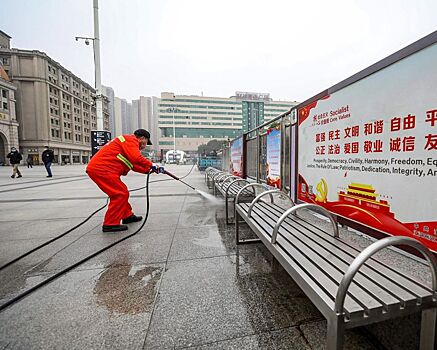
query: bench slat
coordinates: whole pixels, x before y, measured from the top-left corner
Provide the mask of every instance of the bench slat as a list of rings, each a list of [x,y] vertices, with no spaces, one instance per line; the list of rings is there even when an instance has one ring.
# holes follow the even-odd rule
[[[326,288],[326,292],[334,303],[335,298],[342,275],[321,259],[313,250],[303,246],[298,240],[292,237],[284,235],[283,229],[278,236],[277,242],[285,252],[308,272],[309,277],[319,282],[324,281],[322,288]],[[363,291],[354,284],[351,284],[348,295],[345,301],[345,309],[351,313],[347,305],[357,303],[361,308],[360,312],[364,309],[367,315],[370,309],[379,310],[383,310],[383,305],[372,297],[367,293]],[[273,231],[274,224],[267,216],[255,209],[252,213],[252,218],[258,216],[258,220],[263,221],[263,227],[266,234],[270,239]],[[270,229],[265,229],[267,224]]]
[[[300,258],[306,259],[323,267],[325,272],[337,285],[328,295],[334,300],[339,282],[347,268],[359,251],[355,249],[355,254],[345,253],[342,248],[347,247],[350,251],[351,247],[344,242],[319,229],[321,236],[308,229],[308,224],[300,218],[291,217],[286,219],[280,229],[278,238],[282,238],[278,242],[289,256],[295,257],[296,250],[301,254]],[[399,309],[400,306],[415,306],[420,299],[424,302],[432,302],[432,293],[406,278],[403,274],[396,271],[390,271],[395,282],[386,277],[383,273],[379,274],[377,269],[380,262],[373,259],[373,263],[377,266],[369,267],[364,265],[357,274],[348,292],[353,298],[364,304],[364,308],[378,313],[383,304],[383,309],[389,312],[391,308]],[[274,225],[284,210],[277,205],[273,213],[272,204],[261,201],[253,207],[252,220],[257,222],[258,230],[264,234],[268,240],[270,240]],[[421,289],[420,298],[412,292],[396,283],[401,278],[412,284],[415,290]],[[249,204],[241,203],[236,207],[241,215],[247,216]],[[345,302],[345,310],[351,313]],[[324,247],[327,242],[329,246],[329,250]],[[294,254],[289,254],[291,249]],[[318,244],[318,240],[323,241]]]
[[[415,280],[411,277],[371,257],[362,267],[359,272],[365,273],[374,276],[382,285],[393,284],[403,290],[420,298],[430,297],[432,291],[430,288]],[[329,233],[325,232],[318,227],[301,218],[297,221],[292,217],[290,216],[283,222],[288,223],[295,222],[303,227],[310,227],[312,228],[311,232],[315,234],[322,240],[323,244],[328,244],[330,250],[334,249],[335,253],[350,264],[353,260],[360,252],[359,250],[342,241],[343,245],[338,245],[338,240],[331,236]],[[278,206],[265,203],[265,210],[273,209],[278,215],[282,215],[284,210]]]
[[[235,197],[239,191],[243,188],[245,184],[242,186],[237,184],[233,184],[229,189],[228,194],[228,198]],[[221,193],[224,197],[226,192],[227,186],[218,186],[220,185],[216,186],[220,193]],[[245,190],[241,195],[242,197],[253,196],[253,192],[249,190]]]
[[[335,254],[334,249],[328,249],[314,240],[314,234],[306,228],[298,225],[292,226],[284,221],[280,233],[288,240],[292,242],[300,250],[304,252],[313,261],[323,267],[326,274],[332,277],[338,286],[350,264],[346,263]],[[416,296],[403,290],[398,290],[403,294],[402,298],[393,293],[364,274],[357,273],[351,285],[349,291],[352,296],[364,304],[367,309],[373,309],[372,305],[376,299],[377,305],[382,304],[384,309],[388,311],[393,308],[396,309],[408,303],[412,306],[416,304],[417,300]],[[267,213],[259,208],[255,210],[260,210],[260,214],[271,219],[268,223],[273,230],[276,220],[270,218],[271,212]],[[341,246],[341,242],[337,239],[335,243]]]
[[[282,237],[278,237],[278,245],[283,248],[279,251],[281,254],[305,282],[315,290],[319,298],[332,310],[334,309],[334,299],[332,296],[336,294],[338,287],[333,281],[324,274],[321,274],[319,268],[313,262],[309,260],[293,247]],[[345,304],[345,310],[348,315],[359,313],[363,316],[365,310],[363,306],[359,304],[349,297],[346,297]],[[252,222],[260,234],[270,240],[271,235],[266,232],[264,228],[266,224],[262,217],[261,217],[255,212],[251,219]],[[242,205],[238,205],[237,209],[240,214],[247,214],[247,211],[242,210]],[[320,301],[313,300],[318,306]],[[317,279],[313,277],[317,275]]]

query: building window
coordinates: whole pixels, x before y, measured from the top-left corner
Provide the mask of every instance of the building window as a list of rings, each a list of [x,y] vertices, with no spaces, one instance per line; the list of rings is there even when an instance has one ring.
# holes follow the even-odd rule
[[[3,58],[2,61],[3,61],[3,65],[8,65],[9,63],[8,58]]]
[[[8,110],[8,106],[7,102],[3,102],[3,108],[4,110]]]
[[[51,129],[51,133],[52,137],[54,137],[59,138],[60,136],[60,131],[56,129]]]
[[[7,90],[2,90],[2,94],[3,98],[7,98],[8,97]]]

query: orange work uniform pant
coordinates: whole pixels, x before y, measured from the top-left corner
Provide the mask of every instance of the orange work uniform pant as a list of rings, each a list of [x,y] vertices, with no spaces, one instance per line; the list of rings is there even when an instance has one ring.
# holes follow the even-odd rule
[[[131,205],[129,203],[129,192],[126,185],[121,180],[118,174],[105,173],[105,174],[88,170],[88,175],[97,185],[103,192],[107,194],[110,199],[109,206],[106,212],[103,225],[120,225],[120,220],[127,218],[133,214]]]

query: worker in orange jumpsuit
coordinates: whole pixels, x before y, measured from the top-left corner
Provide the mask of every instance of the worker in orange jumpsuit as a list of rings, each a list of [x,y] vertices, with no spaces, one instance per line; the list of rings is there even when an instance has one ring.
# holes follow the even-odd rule
[[[143,129],[138,129],[131,135],[123,135],[117,137],[104,146],[93,156],[88,165],[86,171],[89,176],[97,185],[101,190],[107,194],[110,199],[109,206],[105,216],[102,228],[103,232],[111,232],[124,231],[129,228],[125,224],[141,221],[142,217],[134,214],[128,200],[129,198],[129,192],[126,185],[121,181],[120,176],[126,176],[130,170],[145,174],[151,170],[157,173],[162,173],[164,168],[153,164],[150,160],[142,156],[140,150],[144,149],[147,145],[152,145],[149,132]]]

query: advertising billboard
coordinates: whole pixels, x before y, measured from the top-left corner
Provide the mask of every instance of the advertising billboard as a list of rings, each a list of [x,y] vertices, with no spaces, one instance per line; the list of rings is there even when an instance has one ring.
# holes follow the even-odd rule
[[[267,184],[274,187],[280,188],[280,181],[281,155],[281,134],[280,130],[276,128],[272,128],[267,131],[267,152],[266,176]]]
[[[372,74],[299,109],[298,146],[298,181],[297,196],[300,200],[321,205],[334,213],[379,231],[394,235],[410,236],[419,240],[431,249],[437,252],[437,43],[412,54]]]
[[[231,146],[231,154],[229,168],[229,172],[234,175],[242,177],[243,165],[243,141],[242,137],[241,137],[232,141]]]

